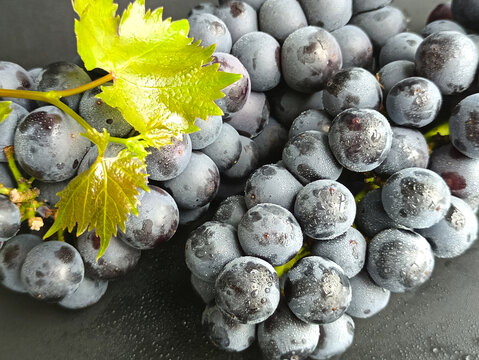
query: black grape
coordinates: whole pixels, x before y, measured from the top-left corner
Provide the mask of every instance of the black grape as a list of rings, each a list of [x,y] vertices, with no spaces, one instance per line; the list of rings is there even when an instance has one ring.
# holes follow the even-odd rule
[[[388,39],[380,51],[379,62],[380,67],[384,67],[388,63],[399,60],[406,60],[414,62],[415,58],[416,51],[418,47],[423,40],[423,38],[417,34],[409,32],[402,32]]]
[[[7,163],[1,162],[0,163],[0,184],[1,184],[6,187],[16,187],[16,182]]]
[[[205,281],[199,278],[192,273],[191,272],[190,281],[193,288],[200,297],[205,304],[209,304],[210,303],[214,300],[215,296],[215,285],[214,283]]]
[[[242,146],[239,133],[232,126],[224,122],[221,127],[220,133],[216,140],[213,143],[202,149],[202,152],[211,158],[218,168],[219,171],[222,172],[230,168],[238,162],[242,151]]]
[[[331,33],[336,39],[340,46],[343,58],[343,68],[354,67],[359,67],[368,69],[372,66],[373,60],[373,45],[368,35],[360,28],[354,25],[346,25],[331,32]]]
[[[179,225],[190,225],[196,222],[201,220],[208,212],[211,203],[207,203],[207,204],[201,207],[193,209],[183,209],[179,208]]]
[[[479,25],[477,20],[479,17],[479,5],[476,1],[472,0],[453,0],[451,4],[451,10],[453,18],[460,23],[466,27],[474,30],[479,32]]]
[[[198,131],[189,134],[192,145],[192,150],[198,150],[202,149],[211,144],[219,137],[221,132],[223,121],[221,116],[210,116],[205,120],[198,118],[195,121],[195,126],[199,127]]]
[[[324,111],[311,109],[303,112],[297,117],[294,120],[289,131],[288,137],[291,138],[305,131],[312,130],[318,131],[327,134],[329,130],[331,123],[331,117]]]
[[[231,51],[232,43],[232,38],[227,26],[221,19],[211,13],[200,13],[202,14],[194,13],[187,18],[190,25],[189,33],[189,37],[194,38],[196,41],[201,40],[201,46],[206,47],[215,44],[216,46],[214,51],[228,53]]]
[[[20,212],[17,206],[9,200],[9,198],[3,195],[0,195],[0,243],[8,240],[17,234],[20,229],[21,221],[21,217]]]
[[[422,29],[421,34],[424,38],[434,33],[442,31],[456,31],[461,33],[466,34],[465,30],[462,26],[455,22],[451,20],[445,19],[440,19],[429,23]]]
[[[297,0],[266,0],[259,10],[259,29],[271,35],[281,43],[287,38],[287,36],[299,28],[307,26],[307,20],[303,10]]]
[[[332,31],[340,28],[347,24],[351,18],[352,14],[352,0],[338,0],[334,1],[326,0],[299,0],[307,18],[309,25],[321,27],[328,31]]]
[[[32,78],[28,72],[24,68],[17,64],[12,62],[4,61],[0,61],[0,88],[5,89],[32,90],[34,90],[34,83]],[[28,111],[32,111],[35,107],[35,101],[27,99],[15,98],[9,98],[5,97],[0,99],[4,101],[11,101],[23,107]]]
[[[257,11],[246,2],[242,1],[228,1],[219,6],[215,11],[214,15],[220,18],[227,26],[231,34],[233,44],[243,35],[258,30]]]
[[[262,132],[253,139],[257,147],[260,161],[260,163],[269,163],[277,161],[281,158],[281,153],[284,146],[288,139],[288,130],[272,117],[270,116],[268,121]]]
[[[193,15],[208,13],[209,14],[214,14],[218,6],[219,5],[214,4],[211,2],[201,2],[190,10],[188,17],[190,17]]]
[[[93,305],[97,303],[103,296],[105,294],[108,287],[108,281],[91,279],[85,276],[77,290],[71,294],[70,294],[65,297],[58,303],[61,307],[74,310],[78,309],[82,309]]]
[[[244,136],[240,136],[240,141],[242,146],[242,150],[239,158],[237,162],[231,167],[223,172],[224,175],[231,179],[239,179],[247,177],[252,171],[258,167],[259,163],[259,152],[256,143],[252,140]]]
[[[213,215],[212,220],[218,221],[232,225],[232,226],[237,227],[242,218],[248,209],[246,205],[245,200],[243,195],[235,195],[226,198],[221,202]]]
[[[414,62],[406,60],[399,60],[388,63],[380,69],[377,75],[385,96],[389,93],[390,90],[395,84],[404,79],[416,76],[416,71]]]
[[[78,174],[79,174],[89,169],[94,163],[97,159],[98,155],[98,147],[94,144],[88,151],[81,161],[78,170]],[[107,146],[103,155],[104,158],[112,158],[117,156],[119,152],[125,149],[125,146],[122,144],[110,142]]]
[[[317,347],[309,357],[314,360],[323,360],[332,358],[343,353],[352,345],[354,337],[355,325],[353,319],[345,313],[338,319],[332,323],[320,325],[320,338]]]
[[[354,14],[362,12],[374,10],[385,6],[391,3],[393,1],[391,0],[353,0],[353,10]]]
[[[3,149],[14,144],[14,136],[17,125],[22,119],[24,117],[28,115],[28,111],[22,106],[16,103],[12,102],[10,106],[11,110],[10,114],[0,123],[0,162],[7,162],[7,159],[4,153]],[[1,104],[4,101],[0,101]]]
[[[449,120],[450,136],[451,142],[455,148],[465,155],[471,158],[479,159],[479,94],[473,94],[463,99],[453,110]]]

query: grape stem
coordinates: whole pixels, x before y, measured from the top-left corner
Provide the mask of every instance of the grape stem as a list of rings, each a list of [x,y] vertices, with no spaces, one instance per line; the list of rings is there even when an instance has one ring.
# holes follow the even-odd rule
[[[10,170],[18,186],[18,191],[23,192],[30,188],[29,184],[31,184],[32,183],[34,179],[32,178],[28,181],[25,180],[17,166],[15,161],[14,152],[14,147],[12,146],[8,146],[3,149],[3,151],[7,159]]]

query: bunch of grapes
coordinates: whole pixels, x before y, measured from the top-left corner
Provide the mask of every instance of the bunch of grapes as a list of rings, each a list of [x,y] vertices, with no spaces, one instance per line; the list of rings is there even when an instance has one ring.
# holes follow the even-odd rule
[[[225,90],[226,97],[218,102],[225,114],[217,123],[216,140],[211,135],[212,122],[193,135],[211,138],[212,143],[198,149],[214,161],[221,175],[221,186],[208,218],[199,212],[188,220],[200,223],[188,236],[184,253],[193,286],[206,305],[201,319],[211,342],[225,351],[243,351],[256,341],[265,359],[327,359],[342,353],[353,343],[354,318],[370,318],[386,307],[391,294],[415,290],[430,279],[436,258],[452,258],[463,254],[478,237],[479,107],[477,71],[479,60],[478,38],[479,6],[473,1],[452,1],[433,10],[421,34],[406,32],[407,24],[403,11],[390,5],[391,1],[243,0],[200,4],[190,12],[191,36],[205,45],[217,44],[214,60],[221,70],[243,74],[243,79]]]

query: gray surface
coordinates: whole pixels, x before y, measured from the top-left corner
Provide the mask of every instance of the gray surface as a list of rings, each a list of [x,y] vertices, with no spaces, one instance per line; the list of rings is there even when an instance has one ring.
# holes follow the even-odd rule
[[[0,359],[151,359],[259,359],[258,350],[254,348],[242,354],[229,354],[215,350],[206,340],[201,329],[200,322],[203,305],[189,287],[189,275],[184,264],[183,255],[184,243],[188,229],[183,229],[164,247],[144,253],[135,272],[111,284],[104,299],[98,304],[86,310],[70,312],[53,305],[40,303],[24,295],[19,295],[0,288]],[[354,345],[341,359],[479,359],[479,281],[477,276],[479,265],[479,244],[458,259],[437,262],[432,279],[415,293],[400,295],[393,294],[389,306],[377,316],[368,320],[356,321],[356,333]],[[0,46],[2,59],[15,61],[27,68],[54,61],[71,59],[75,57],[70,0],[0,0]],[[166,0],[146,2],[151,7],[163,3],[166,15],[176,17],[185,16],[190,5],[199,1]],[[423,8],[440,1],[404,0],[408,14],[417,14],[413,29],[419,29],[428,15]]]

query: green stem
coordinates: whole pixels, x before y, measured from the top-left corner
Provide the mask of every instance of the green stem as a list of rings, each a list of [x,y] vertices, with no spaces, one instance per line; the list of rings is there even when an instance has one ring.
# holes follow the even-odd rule
[[[51,97],[51,96],[46,95],[49,93],[39,91],[19,90],[4,89],[0,89],[0,97],[7,97],[20,98],[40,101],[49,102]]]
[[[50,101],[51,104],[57,107],[69,115],[79,123],[87,132],[89,131],[93,131],[93,128],[79,115],[73,110],[65,104],[60,100],[58,99],[52,99],[52,101]]]
[[[8,165],[14,178],[18,185],[18,189],[19,191],[23,191],[29,188],[29,185],[25,183],[23,176],[17,166],[15,161],[14,154],[14,147],[12,146],[8,146],[3,149],[3,150],[8,162]]]
[[[437,136],[448,136],[450,132],[449,129],[449,122],[447,121],[433,128],[424,134],[425,138],[429,144],[432,140],[433,142]]]
[[[9,188],[7,188],[2,185],[1,187],[0,185],[0,195],[4,195],[8,196],[10,195],[11,189]]]
[[[108,74],[96,80],[78,87],[70,89],[57,91],[50,91],[54,96],[59,98],[74,95],[79,94],[108,82],[113,80],[113,76],[110,72]]]

